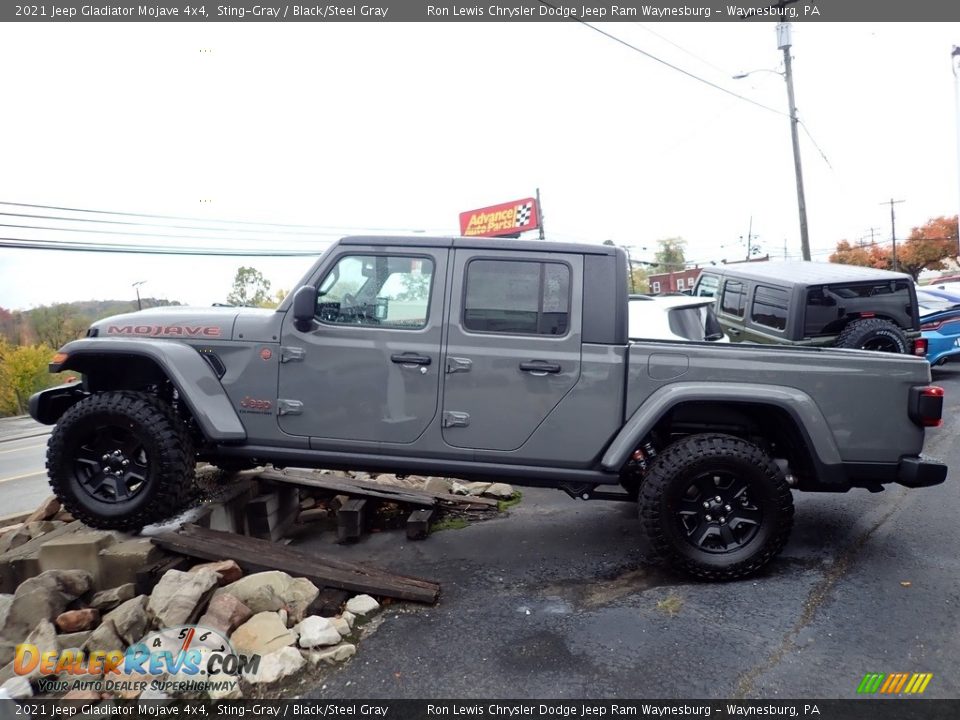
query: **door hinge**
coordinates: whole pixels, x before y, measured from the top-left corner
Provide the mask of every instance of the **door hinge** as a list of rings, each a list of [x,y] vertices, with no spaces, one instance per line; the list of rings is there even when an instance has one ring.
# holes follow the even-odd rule
[[[459,411],[444,411],[442,417],[442,427],[467,427],[469,424],[470,415],[468,413]]]
[[[298,400],[286,399],[277,399],[278,415],[282,416],[287,415],[298,415],[303,413],[303,402]]]
[[[298,361],[303,361],[305,357],[305,349],[300,347],[282,346],[280,349],[280,363],[284,363]]]
[[[449,374],[461,372],[469,372],[472,368],[472,359],[448,356],[446,360],[446,373]]]

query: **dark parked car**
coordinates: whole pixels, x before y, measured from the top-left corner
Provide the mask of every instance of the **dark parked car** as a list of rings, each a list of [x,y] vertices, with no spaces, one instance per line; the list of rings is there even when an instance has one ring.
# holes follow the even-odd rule
[[[724,330],[733,341],[852,348],[924,356],[927,342],[921,337],[916,287],[909,275],[849,265],[807,262],[764,262],[740,264],[703,270],[698,280],[693,295],[714,297],[718,316]]]

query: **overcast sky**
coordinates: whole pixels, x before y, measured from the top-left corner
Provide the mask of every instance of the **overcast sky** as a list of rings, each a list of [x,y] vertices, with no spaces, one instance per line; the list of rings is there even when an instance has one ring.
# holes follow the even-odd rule
[[[227,220],[314,225],[316,235],[269,232],[261,226],[236,225],[231,233],[84,223],[87,228],[222,237],[224,241],[35,231],[0,227],[0,236],[178,245],[321,249],[336,235],[364,232],[458,234],[458,212],[531,195],[540,187],[547,238],[634,245],[634,257],[651,258],[658,238],[682,235],[688,242],[687,259],[704,262],[740,258],[750,221],[764,253],[799,256],[797,205],[784,80],[769,72],[734,81],[731,75],[760,68],[782,70],[773,22],[604,23],[600,28],[692,73],[772,108],[767,110],[697,82],[578,23],[50,24],[1,24],[0,201]],[[950,50],[960,39],[959,24],[798,23],[793,26],[795,87],[800,116],[815,141],[800,133],[813,258],[825,259],[838,240],[890,236],[889,208],[880,202],[897,198],[898,238],[933,216],[956,214],[958,206],[957,120]],[[202,305],[225,300],[236,267],[247,263],[262,269],[277,288],[291,288],[311,259],[181,258],[0,249],[0,306],[19,309],[63,300],[132,298],[131,282],[146,281],[141,293]],[[49,220],[0,218],[0,223],[77,227]],[[0,206],[0,211],[45,214],[39,211]]]

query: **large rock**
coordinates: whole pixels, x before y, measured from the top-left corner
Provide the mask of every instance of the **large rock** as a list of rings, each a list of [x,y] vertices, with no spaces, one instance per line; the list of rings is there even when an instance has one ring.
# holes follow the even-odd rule
[[[84,644],[83,649],[88,652],[95,651],[101,651],[105,652],[117,650],[125,650],[127,646],[123,638],[121,638],[113,621],[105,618],[97,628],[92,632],[87,640]]]
[[[236,629],[230,639],[231,643],[236,651],[240,653],[266,655],[296,642],[296,635],[287,628],[281,620],[276,612],[265,611],[254,615],[251,619]]]
[[[89,590],[91,581],[90,574],[81,570],[50,570],[27,580],[19,585],[11,601],[2,603],[7,606],[0,633],[0,666],[5,665],[13,659],[16,645],[42,621],[51,621],[64,611],[68,603],[72,601]]]
[[[39,653],[51,651],[57,652],[56,629],[50,621],[43,619],[37,625],[25,638],[21,638],[17,644],[34,645]],[[42,677],[40,670],[40,663],[38,663],[31,672],[23,676],[29,680],[34,680]]]
[[[72,610],[65,611],[56,617],[55,624],[58,630],[63,633],[73,633],[91,629],[99,622],[100,614],[98,610],[91,608]]]
[[[330,621],[333,626],[342,637],[346,637],[350,635],[352,631],[352,629],[348,621],[342,617],[330,618]]]
[[[244,673],[244,679],[251,684],[272,683],[297,672],[305,665],[305,661],[299,651],[291,647],[284,647],[262,656],[256,673]]]
[[[298,643],[300,647],[305,648],[334,645],[341,641],[341,635],[337,628],[329,619],[317,616],[310,616],[303,620],[294,627],[294,631],[299,635]]]
[[[213,700],[230,700],[243,698],[238,676],[231,675],[221,672],[207,676],[208,687],[207,692],[208,697]]]
[[[122,603],[135,597],[136,595],[136,587],[134,583],[127,583],[116,587],[98,592],[94,595],[90,603],[91,607],[98,610],[103,613],[107,612],[115,608]]]
[[[191,568],[188,572],[198,572],[205,569],[209,569],[214,571],[218,574],[220,587],[237,581],[243,577],[243,571],[235,560],[223,560],[221,561],[200,564]]]
[[[312,650],[304,653],[311,663],[316,664],[322,661],[331,664],[344,661],[356,653],[356,645],[344,642],[333,646],[316,650]]]
[[[53,494],[45,498],[39,505],[36,510],[27,517],[24,522],[25,524],[36,521],[49,520],[53,518],[61,509],[61,503]]]
[[[99,555],[100,551],[114,544],[117,540],[116,534],[108,531],[87,531],[54,538],[44,543],[40,550],[39,557],[41,571],[57,569],[80,569],[88,571],[92,575],[94,587],[98,589],[104,587],[104,583],[113,583],[111,579],[102,573]]]
[[[479,496],[485,492],[493,483],[475,482],[462,483],[454,481],[452,484],[451,492],[458,495]]]
[[[57,635],[57,650],[62,651],[68,649],[79,650],[87,643],[92,634],[92,631],[81,631],[72,633],[61,633]]]
[[[510,499],[514,496],[514,491],[511,485],[503,483],[494,483],[481,493],[485,496],[501,499]]]
[[[367,616],[376,612],[380,607],[379,603],[372,597],[366,594],[353,596],[346,604],[346,610],[354,615],[363,616]]]
[[[453,481],[447,478],[439,477],[428,477],[425,482],[424,489],[428,492],[440,494],[449,494],[452,487]]]
[[[112,622],[119,637],[126,643],[125,647],[132,645],[140,640],[145,636],[150,625],[150,621],[147,609],[148,599],[146,595],[140,595],[123,603],[105,616],[103,620]]]
[[[33,690],[30,682],[26,677],[20,676],[15,676],[4,682],[0,688],[6,692],[8,698],[19,699],[25,699],[33,696]]]
[[[215,597],[224,594],[233,595],[255,613],[287,609],[292,619],[298,621],[302,619],[307,608],[319,594],[319,589],[311,582],[303,578],[294,578],[281,571],[266,571],[247,576],[216,591]]]
[[[206,613],[199,618],[197,625],[217,630],[229,636],[238,627],[252,617],[253,613],[248,607],[233,595],[225,594],[214,596],[208,606]]]
[[[194,622],[203,611],[218,582],[218,574],[208,568],[194,573],[172,570],[168,570],[157,584],[151,594],[147,609],[158,628],[171,627]]]

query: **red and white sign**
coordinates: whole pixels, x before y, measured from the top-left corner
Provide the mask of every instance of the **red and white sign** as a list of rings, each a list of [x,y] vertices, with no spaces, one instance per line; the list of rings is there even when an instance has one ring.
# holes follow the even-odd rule
[[[528,198],[460,213],[460,232],[463,237],[494,237],[518,234],[522,232],[539,228],[539,212],[535,198]]]

